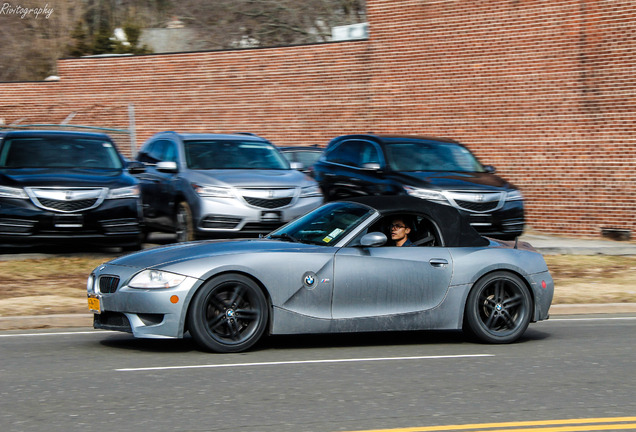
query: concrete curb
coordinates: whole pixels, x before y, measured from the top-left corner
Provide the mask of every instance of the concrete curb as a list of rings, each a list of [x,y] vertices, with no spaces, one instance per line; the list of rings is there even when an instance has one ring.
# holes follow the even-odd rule
[[[93,314],[57,314],[55,315],[10,316],[6,317],[0,317],[0,331],[54,328],[87,327],[92,328],[93,322]],[[608,303],[604,304],[562,304],[552,305],[550,309],[550,314],[552,317],[562,315],[595,314],[636,313],[636,303]]]

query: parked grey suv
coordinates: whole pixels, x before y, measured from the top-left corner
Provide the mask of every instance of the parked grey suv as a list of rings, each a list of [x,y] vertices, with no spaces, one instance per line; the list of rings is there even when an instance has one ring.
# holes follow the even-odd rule
[[[141,183],[145,222],[150,231],[177,232],[177,241],[186,241],[206,237],[221,237],[267,233],[289,221],[321,205],[323,197],[318,184],[308,176],[291,168],[289,163],[276,147],[264,138],[248,134],[179,133],[168,131],[156,134],[145,143],[137,156],[137,160],[146,164],[146,171],[138,177]]]

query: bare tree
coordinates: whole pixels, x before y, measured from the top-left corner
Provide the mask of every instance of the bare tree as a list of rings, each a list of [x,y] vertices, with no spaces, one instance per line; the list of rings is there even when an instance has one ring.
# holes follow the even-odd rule
[[[124,48],[112,39],[114,28],[119,27],[126,29],[128,40],[133,46],[139,38],[141,29],[165,25],[175,15],[199,35],[190,49],[209,49],[287,45],[329,41],[332,26],[365,21],[366,7],[364,0],[84,0],[51,0],[47,3],[39,0],[22,0],[14,3],[0,3],[0,36],[3,42],[0,51],[0,81],[17,81],[40,80],[55,73],[56,60],[62,57],[101,53],[140,52],[139,50]]]
[[[321,42],[330,40],[332,26],[361,22],[365,20],[366,15],[364,0],[217,0],[213,2],[202,0],[183,0],[174,10],[188,25],[198,30],[200,45],[210,49],[246,46],[271,46]]]

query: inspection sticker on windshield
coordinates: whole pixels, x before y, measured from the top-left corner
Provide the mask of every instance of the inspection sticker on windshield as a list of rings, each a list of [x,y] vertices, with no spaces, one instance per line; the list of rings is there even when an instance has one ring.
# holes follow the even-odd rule
[[[323,237],[323,242],[328,243],[343,232],[344,230],[337,228],[330,233],[330,234],[324,238]]]

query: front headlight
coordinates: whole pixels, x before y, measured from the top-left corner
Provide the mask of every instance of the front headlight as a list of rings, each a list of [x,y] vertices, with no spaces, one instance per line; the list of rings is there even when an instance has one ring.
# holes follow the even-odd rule
[[[423,199],[434,201],[444,204],[448,204],[446,197],[440,192],[428,189],[424,189],[416,188],[408,186],[404,186],[405,191],[408,195]]]
[[[317,185],[311,185],[313,186],[303,187],[301,188],[301,192],[300,196],[301,198],[312,197],[322,197],[322,193],[320,187]]]
[[[87,292],[90,293],[94,293],[94,277],[92,273],[88,278],[87,281]]]
[[[145,289],[173,288],[177,286],[185,280],[186,276],[158,270],[144,270],[133,277],[128,286],[132,288]]]
[[[17,188],[2,186],[0,186],[0,197],[11,198],[28,199],[28,196],[25,191],[21,188]]]
[[[114,189],[110,189],[106,199],[136,198],[140,197],[140,189],[138,185],[133,186]]]
[[[197,194],[203,197],[231,198],[233,197],[232,191],[230,188],[214,186],[203,186],[195,184],[191,184],[193,188]]]
[[[513,190],[513,191],[508,192],[506,198],[507,201],[518,201],[523,200],[523,195],[522,197],[521,191],[517,190]]]

